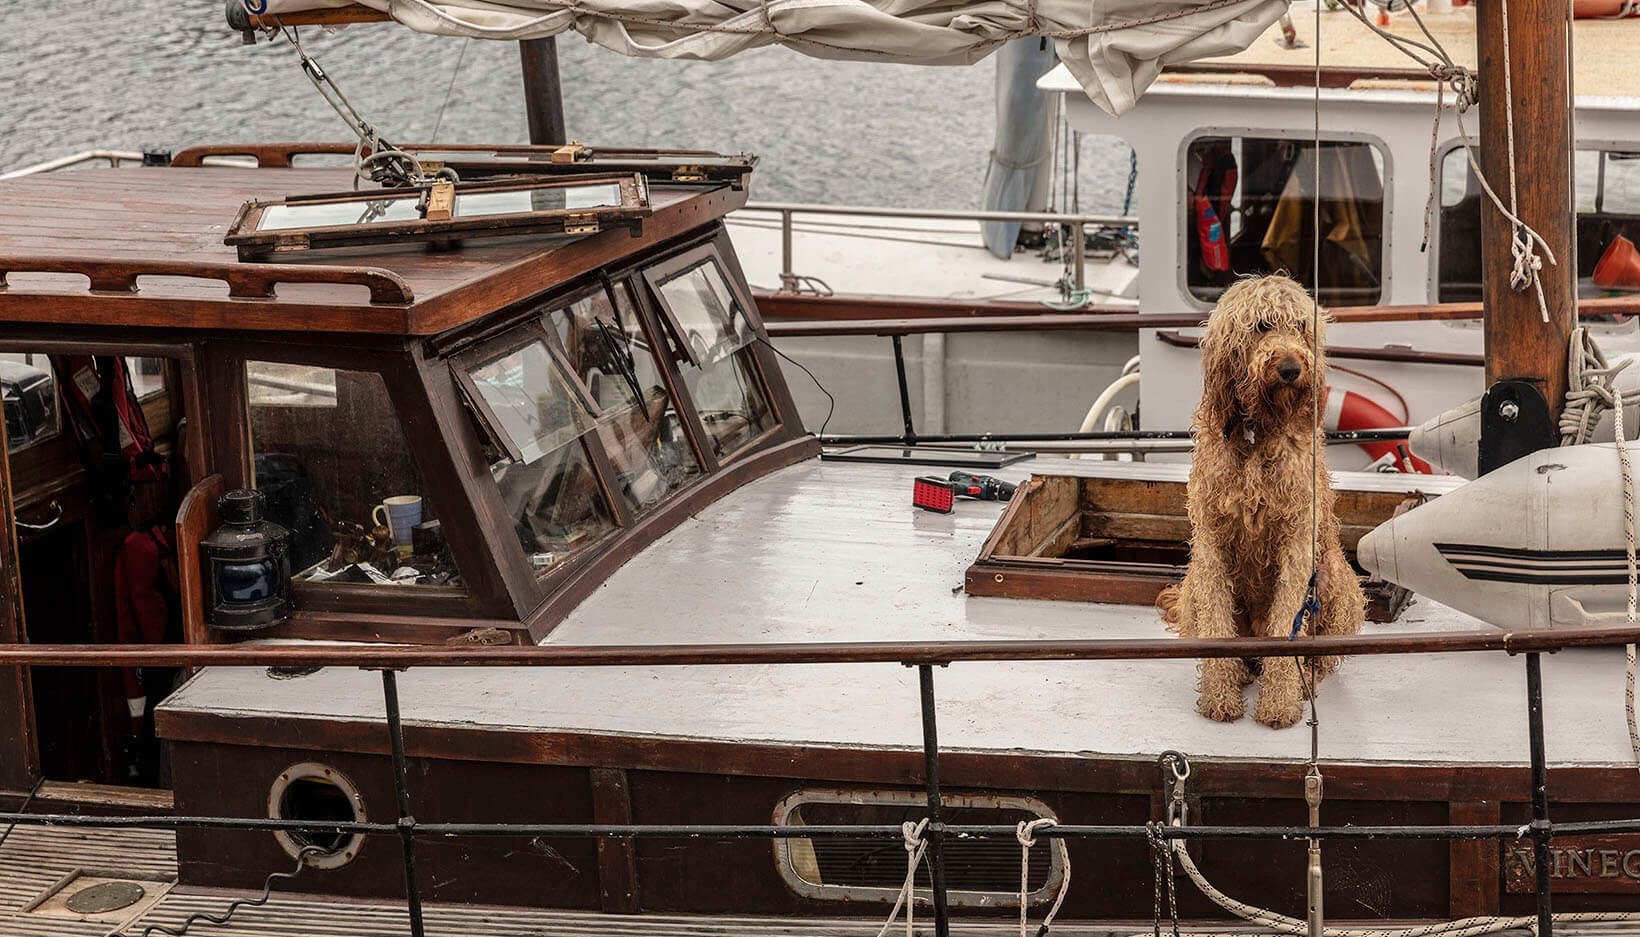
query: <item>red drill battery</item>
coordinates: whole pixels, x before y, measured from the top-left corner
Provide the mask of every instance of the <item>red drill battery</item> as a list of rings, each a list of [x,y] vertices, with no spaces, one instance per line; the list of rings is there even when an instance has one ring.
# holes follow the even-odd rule
[[[939,513],[952,513],[954,505],[960,486],[950,480],[929,476],[923,476],[915,478],[913,492],[913,506]]]

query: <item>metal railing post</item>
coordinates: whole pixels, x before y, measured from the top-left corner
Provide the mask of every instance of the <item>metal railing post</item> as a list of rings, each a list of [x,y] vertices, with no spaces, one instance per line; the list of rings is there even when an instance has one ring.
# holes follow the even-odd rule
[[[914,427],[907,378],[905,361],[901,336],[893,335],[892,340],[898,383],[899,397],[904,430],[903,440],[906,445],[916,445],[917,435]]]
[[[395,671],[383,668],[382,675],[386,716],[389,732],[398,809],[398,829],[402,844],[406,889],[406,899],[411,937],[425,937],[423,912],[416,872],[414,838],[415,821],[411,812],[408,787],[407,767]]]
[[[1073,241],[1074,280],[1073,285],[1075,290],[1080,291],[1086,289],[1086,253],[1085,226],[1082,221],[1076,221],[1071,226]]]
[[[1530,752],[1531,757],[1532,815],[1530,826],[1533,843],[1538,925],[1537,937],[1552,937],[1551,895],[1550,890],[1552,869],[1549,842],[1552,832],[1548,814],[1547,777],[1543,722],[1543,704],[1540,653],[1526,653],[1526,671]]]
[[[781,241],[782,263],[780,278],[780,292],[788,293],[797,292],[797,282],[794,270],[793,251],[793,212],[787,208],[780,211],[781,219]]]
[[[928,842],[928,858],[935,924],[935,937],[949,937],[950,927],[944,869],[942,803],[938,765],[938,750],[932,665],[922,663],[918,668],[921,704],[928,814],[929,824],[925,832]]]

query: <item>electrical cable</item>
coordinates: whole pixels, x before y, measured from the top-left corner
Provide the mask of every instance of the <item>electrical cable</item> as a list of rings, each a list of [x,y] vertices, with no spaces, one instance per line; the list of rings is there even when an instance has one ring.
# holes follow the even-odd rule
[[[828,412],[816,437],[823,438],[827,427],[835,411],[835,398],[809,368],[776,347],[767,339],[758,334],[757,339],[775,353],[804,372],[828,400]]]
[[[192,913],[175,928],[160,924],[151,924],[144,927],[139,937],[150,937],[158,932],[173,937],[182,937],[196,924],[202,921],[219,927],[228,925],[236,912],[245,907],[259,907],[267,904],[272,897],[273,887],[276,882],[292,880],[298,877],[307,866],[306,858],[309,854],[325,852],[321,847],[310,845],[300,850],[296,858],[296,865],[291,872],[276,871],[267,875],[260,895],[254,898],[240,899],[230,902],[219,915],[204,911]]]

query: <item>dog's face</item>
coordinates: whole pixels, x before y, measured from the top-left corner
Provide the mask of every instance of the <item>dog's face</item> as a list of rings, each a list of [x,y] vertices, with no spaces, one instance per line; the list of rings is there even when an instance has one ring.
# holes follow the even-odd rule
[[[1323,379],[1324,360],[1318,364],[1313,350],[1321,348],[1321,336],[1314,333],[1318,325],[1324,330],[1325,319],[1317,317],[1310,297],[1297,283],[1283,276],[1239,280],[1226,291],[1211,315],[1201,344],[1204,372],[1204,405],[1215,411],[1208,414],[1214,426],[1238,417],[1270,424],[1284,423],[1300,413],[1309,414],[1317,381]]]

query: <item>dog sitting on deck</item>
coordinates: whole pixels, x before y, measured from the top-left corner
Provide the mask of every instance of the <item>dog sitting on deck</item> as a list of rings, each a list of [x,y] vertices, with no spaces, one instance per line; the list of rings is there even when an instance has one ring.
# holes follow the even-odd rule
[[[1326,399],[1322,333],[1312,335],[1313,301],[1300,285],[1283,275],[1239,280],[1226,291],[1211,314],[1201,343],[1204,390],[1191,427],[1196,444],[1186,494],[1192,537],[1187,575],[1160,595],[1156,603],[1170,629],[1184,637],[1287,636],[1306,601],[1313,567],[1320,612],[1306,617],[1304,633],[1349,634],[1361,629],[1365,601],[1357,577],[1342,550],[1315,394]],[[1275,728],[1289,727],[1302,717],[1306,680],[1295,658],[1264,658],[1254,719]],[[1244,687],[1253,681],[1253,669],[1241,658],[1200,660],[1197,711],[1217,721],[1235,721],[1244,714]],[[1316,681],[1337,666],[1337,657],[1321,657],[1313,662]],[[1312,490],[1317,517],[1312,568]],[[1325,312],[1313,326],[1324,330]]]

